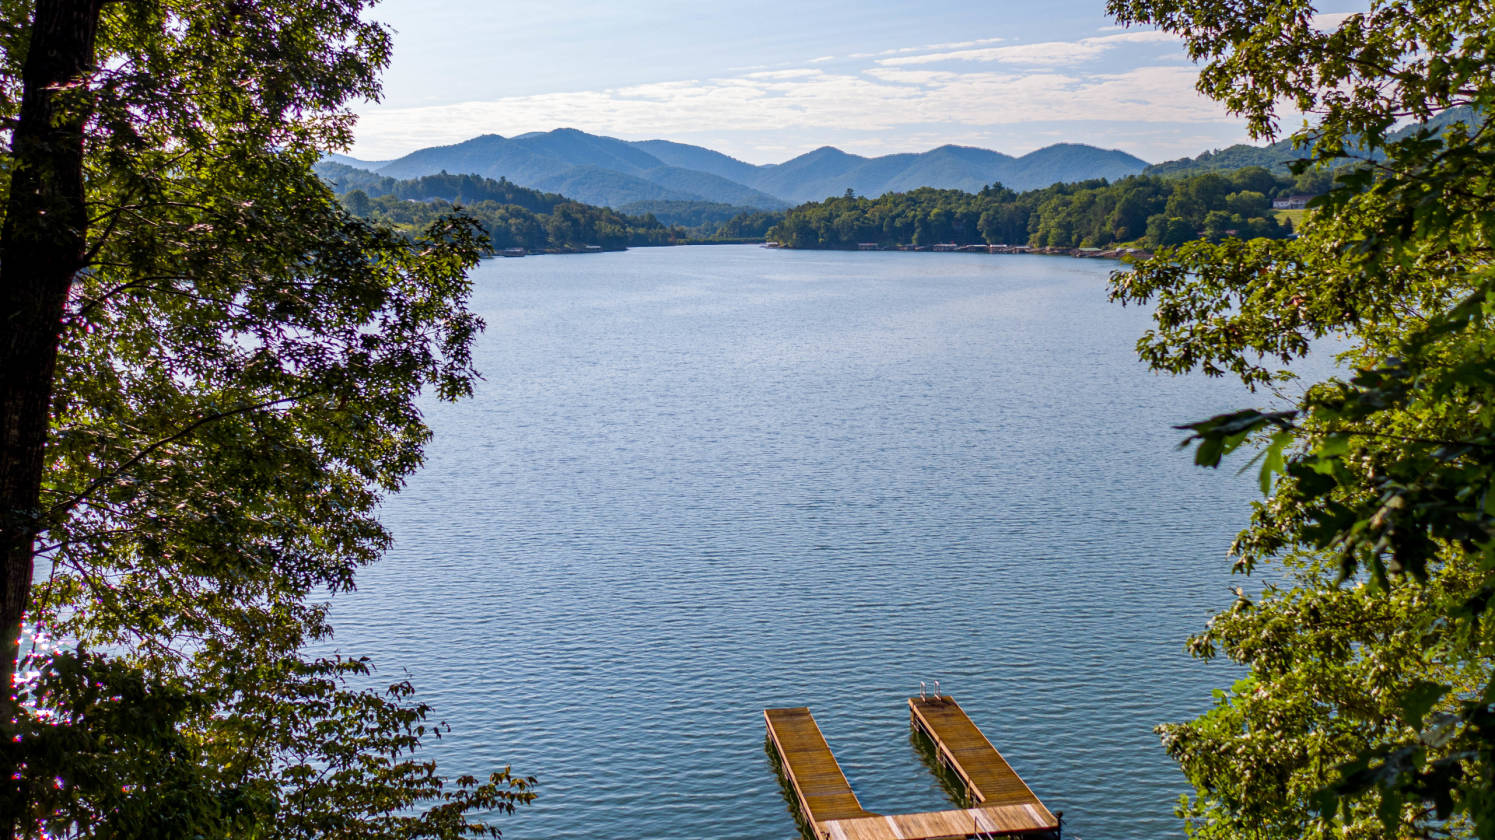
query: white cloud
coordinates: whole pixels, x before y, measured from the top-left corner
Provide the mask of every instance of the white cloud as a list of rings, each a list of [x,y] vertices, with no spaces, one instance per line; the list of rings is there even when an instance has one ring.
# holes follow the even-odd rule
[[[903,66],[951,61],[993,62],[1034,66],[1066,66],[1092,60],[1111,50],[1126,44],[1147,43],[1180,43],[1179,39],[1172,34],[1156,30],[1138,30],[1087,38],[1076,41],[1055,41],[928,53],[880,59],[877,63],[892,66]]]
[[[918,52],[926,52],[932,50],[941,50],[960,49],[1004,42],[1007,39],[1000,37],[985,38],[958,42],[951,42],[889,49],[870,53],[854,53],[848,58],[872,58]]]
[[[744,78],[751,79],[790,79],[823,76],[823,72],[817,69],[802,68],[798,69],[791,69],[760,71],[747,74]]]
[[[1240,121],[1194,90],[1198,69],[1184,62],[1129,52],[1125,61],[1086,62],[1127,44],[1178,43],[1175,37],[1155,30],[1129,30],[1074,41],[1002,45],[995,38],[886,51],[879,57],[827,65],[828,55],[800,66],[742,68],[715,77],[404,108],[367,104],[363,109],[354,154],[371,159],[394,157],[425,146],[457,142],[485,133],[512,135],[567,126],[628,139],[664,138],[700,143],[758,162],[775,161],[829,143],[870,154],[924,149],[950,142],[981,145],[1016,154],[1059,140],[1116,146],[1124,141],[1132,152],[1150,160],[1196,153],[1200,149],[1180,146],[1202,135],[1234,143],[1241,136]]]
[[[874,67],[863,71],[863,75],[872,77],[887,82],[902,84],[927,85],[948,82],[959,77],[957,72],[942,70],[922,70],[882,67]]]

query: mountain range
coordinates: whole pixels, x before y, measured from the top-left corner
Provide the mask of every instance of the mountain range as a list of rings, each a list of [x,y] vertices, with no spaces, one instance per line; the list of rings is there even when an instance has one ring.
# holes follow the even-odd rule
[[[627,141],[564,128],[509,137],[483,135],[454,145],[425,148],[391,161],[365,161],[331,154],[326,162],[357,168],[400,180],[444,173],[478,175],[544,191],[559,193],[584,203],[615,207],[645,202],[714,202],[749,208],[777,209],[843,194],[848,188],[868,197],[926,186],[975,192],[996,182],[1019,191],[1096,178],[1114,179],[1142,172],[1148,163],[1124,152],[1079,144],[1056,144],[1016,157],[985,149],[947,145],[920,154],[907,153],[868,158],[825,146],[779,164],[753,165],[707,148],[663,140]]]

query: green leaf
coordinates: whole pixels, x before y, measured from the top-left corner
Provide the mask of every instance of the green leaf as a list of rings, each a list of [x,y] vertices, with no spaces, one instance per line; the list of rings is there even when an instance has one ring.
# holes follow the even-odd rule
[[[1285,462],[1283,453],[1286,446],[1293,438],[1293,434],[1284,430],[1275,433],[1265,451],[1266,453],[1260,472],[1259,484],[1262,495],[1269,495],[1272,487],[1273,477],[1284,472],[1285,468]]]
[[[1399,705],[1409,725],[1414,729],[1420,731],[1423,726],[1423,719],[1439,700],[1451,690],[1449,685],[1423,680],[1416,680],[1411,687],[1402,693],[1399,699]]]

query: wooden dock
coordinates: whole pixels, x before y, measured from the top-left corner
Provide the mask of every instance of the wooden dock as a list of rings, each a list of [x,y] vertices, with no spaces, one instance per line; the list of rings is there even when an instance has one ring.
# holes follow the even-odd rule
[[[932,696],[925,698],[910,698],[908,702],[912,723],[932,740],[941,763],[950,768],[965,784],[973,802],[989,806],[1030,806],[1045,819],[1057,823],[1024,782],[954,700],[948,696]]]
[[[975,807],[906,815],[880,815],[866,811],[856,797],[807,708],[771,709],[764,712],[769,737],[779,755],[783,771],[811,833],[819,840],[980,840],[999,837],[1059,840],[1061,821],[1048,811],[951,697],[910,698],[911,722],[932,740],[940,761],[965,783]]]
[[[784,775],[797,795],[801,815],[811,826],[842,819],[855,819],[874,816],[862,808],[807,707],[765,710],[764,715],[769,735],[779,754]]]

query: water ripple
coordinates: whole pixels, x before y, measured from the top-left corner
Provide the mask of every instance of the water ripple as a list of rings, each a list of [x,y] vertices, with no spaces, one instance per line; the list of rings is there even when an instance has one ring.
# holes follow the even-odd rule
[[[1147,314],[1105,302],[1106,263],[1052,258],[790,253],[735,246],[644,250],[602,256],[488,261],[476,271],[476,306],[490,324],[476,351],[486,379],[473,401],[425,407],[436,434],[426,467],[384,513],[399,543],[334,610],[338,649],[372,656],[387,673],[408,673],[453,731],[432,750],[451,772],[481,772],[506,764],[541,779],[537,803],[496,821],[507,838],[789,838],[796,831],[763,749],[763,707],[809,704],[865,806],[885,813],[945,808],[948,800],[909,742],[903,698],[939,678],[1073,833],[1094,840],[1141,840],[1182,835],[1170,809],[1186,784],[1158,746],[1151,726],[1199,714],[1230,669],[1189,660],[1182,641],[1229,599],[1225,547],[1245,517],[1250,481],[1191,468],[1169,426],[1252,401],[1220,381],[1156,378],[1134,360]]]

